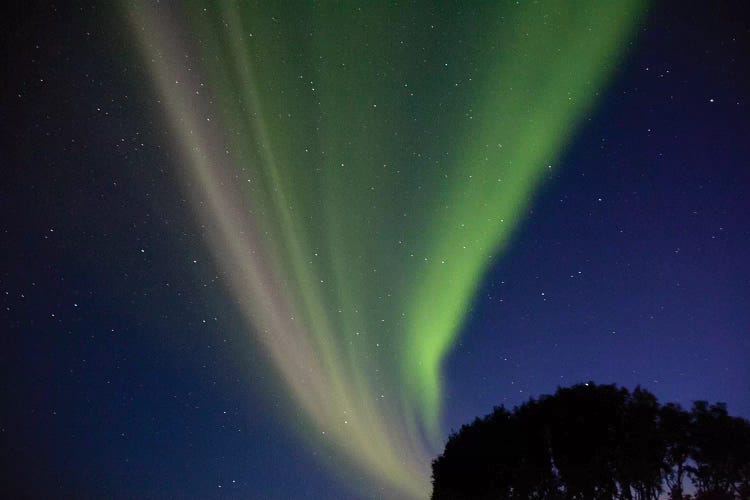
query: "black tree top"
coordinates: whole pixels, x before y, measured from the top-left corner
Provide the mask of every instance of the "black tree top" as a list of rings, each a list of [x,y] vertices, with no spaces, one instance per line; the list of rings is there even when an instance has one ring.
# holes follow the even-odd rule
[[[511,411],[499,406],[490,414],[464,426],[450,437],[443,454],[433,462],[433,499],[657,499],[665,489],[674,500],[691,498],[684,493],[684,483],[689,480],[694,486],[696,499],[750,499],[750,422],[729,415],[725,405],[696,402],[690,412],[675,404],[660,405],[654,395],[639,387],[632,391],[612,385],[588,383],[560,389],[553,395],[530,400]]]

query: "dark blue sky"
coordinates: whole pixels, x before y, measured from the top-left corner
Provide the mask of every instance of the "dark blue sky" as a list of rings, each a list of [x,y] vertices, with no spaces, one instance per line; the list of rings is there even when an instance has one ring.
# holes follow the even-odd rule
[[[5,12],[3,42],[5,61],[1,86],[0,281],[0,381],[0,449],[3,489],[30,497],[205,498],[351,498],[279,415],[284,403],[265,355],[237,334],[241,319],[210,261],[205,244],[178,189],[173,157],[162,124],[154,122],[153,100],[138,82],[147,78],[128,57],[128,35],[113,13],[81,4],[49,6],[38,3]],[[460,341],[446,363],[446,432],[501,404],[511,405],[582,380],[646,387],[662,400],[688,404],[697,399],[727,402],[731,413],[750,418],[750,195],[748,92],[749,21],[741,2],[710,5],[665,2],[655,4],[614,81],[547,181],[513,242],[485,278]]]
[[[461,342],[448,363],[448,380],[463,402],[466,386],[480,387],[457,414],[454,426],[497,401],[513,404],[556,387],[588,380],[634,386],[640,383],[664,400],[689,404],[696,399],[723,400],[738,414],[750,416],[750,264],[747,258],[750,172],[746,160],[749,152],[750,122],[746,114],[748,26],[741,10],[719,8],[693,11],[657,3],[616,80],[549,179],[519,234],[487,278]]]

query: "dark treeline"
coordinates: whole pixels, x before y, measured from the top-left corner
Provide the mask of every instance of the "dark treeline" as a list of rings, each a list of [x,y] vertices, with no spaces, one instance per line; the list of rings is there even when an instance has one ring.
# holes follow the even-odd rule
[[[463,427],[449,438],[443,454],[433,462],[433,500],[456,499],[658,499],[662,493],[668,493],[670,499],[719,500],[750,499],[750,421],[729,415],[725,405],[695,402],[690,412],[675,404],[660,405],[653,394],[640,388],[631,391],[614,386],[589,383],[560,389],[553,395],[529,401],[511,411],[499,406],[489,415]],[[687,484],[692,484],[693,497],[685,493]]]

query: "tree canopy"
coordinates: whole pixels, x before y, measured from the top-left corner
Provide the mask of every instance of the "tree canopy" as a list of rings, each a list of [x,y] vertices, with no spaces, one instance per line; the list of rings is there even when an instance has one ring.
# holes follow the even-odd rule
[[[458,499],[610,499],[636,500],[656,499],[666,491],[672,500],[721,500],[750,499],[750,422],[742,418],[730,416],[725,405],[699,401],[688,411],[673,403],[661,405],[653,394],[639,387],[632,391],[612,385],[587,383],[558,389],[554,395],[532,399],[510,411],[501,406],[485,417],[476,419],[450,436],[443,453],[433,463],[433,500]],[[694,496],[685,494],[686,484],[692,484]]]

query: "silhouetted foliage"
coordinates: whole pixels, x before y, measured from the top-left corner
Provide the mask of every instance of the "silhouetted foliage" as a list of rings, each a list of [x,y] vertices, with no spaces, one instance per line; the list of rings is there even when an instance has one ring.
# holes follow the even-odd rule
[[[691,414],[692,420],[690,430],[691,456],[694,464],[688,468],[700,492],[697,498],[717,500],[732,499],[738,495],[742,498],[750,498],[749,490],[750,480],[750,426],[746,420],[729,416],[725,405],[720,403],[711,405],[703,401],[694,404]]]
[[[530,400],[512,411],[499,406],[490,414],[464,426],[449,438],[443,454],[433,462],[433,500],[456,499],[611,499],[640,500],[657,499],[665,490],[673,500],[750,500],[750,421],[729,416],[725,405],[696,402],[690,412],[675,404],[660,405],[654,395],[639,387],[632,391],[612,385],[599,385],[588,383],[560,389],[553,395]],[[694,497],[684,493],[687,481],[693,483]]]

